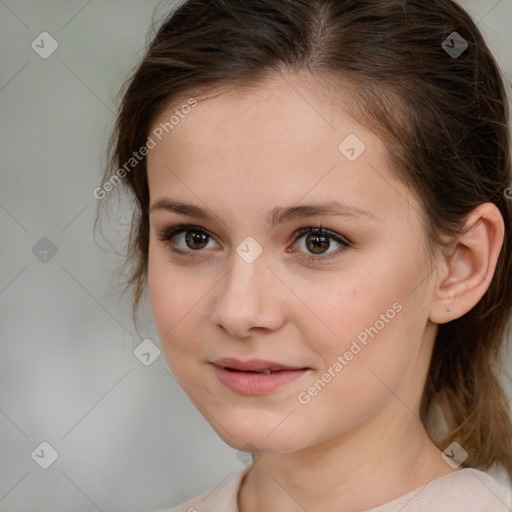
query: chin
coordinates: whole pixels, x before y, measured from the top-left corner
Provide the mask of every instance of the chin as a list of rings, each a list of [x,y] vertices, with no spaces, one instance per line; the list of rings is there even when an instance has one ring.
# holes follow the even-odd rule
[[[275,428],[283,418],[274,423],[274,427],[269,427],[253,420],[248,426],[247,420],[251,418],[246,418],[243,422],[239,423],[231,421],[225,424],[225,428],[214,423],[210,423],[212,427],[222,440],[231,447],[237,450],[249,452],[260,451],[266,453],[281,453],[292,452],[304,447],[307,443],[303,436],[296,436],[290,428]]]

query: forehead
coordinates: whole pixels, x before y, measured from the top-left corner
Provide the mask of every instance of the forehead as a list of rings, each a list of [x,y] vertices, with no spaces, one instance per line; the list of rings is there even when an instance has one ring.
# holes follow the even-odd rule
[[[162,138],[148,154],[148,179],[152,203],[164,194],[177,193],[184,199],[197,201],[198,197],[209,197],[213,194],[223,202],[242,209],[265,204],[265,210],[270,211],[278,202],[297,203],[303,199],[308,201],[334,199],[338,196],[350,203],[358,202],[365,210],[370,205],[375,213],[387,211],[390,201],[407,203],[407,193],[386,166],[386,150],[379,137],[356,122],[345,109],[341,98],[331,102],[297,79],[288,77],[272,80],[258,87],[229,89],[204,99],[199,97],[196,106],[179,110],[186,102],[176,102],[159,115],[151,127],[152,132],[175,115],[175,124],[162,134]]]

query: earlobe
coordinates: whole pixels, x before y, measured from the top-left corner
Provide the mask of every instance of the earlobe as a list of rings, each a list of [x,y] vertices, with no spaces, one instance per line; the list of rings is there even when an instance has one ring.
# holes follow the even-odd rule
[[[432,322],[440,324],[448,322],[462,316],[472,309],[480,300],[487,290],[492,280],[504,238],[504,221],[498,208],[493,203],[484,203],[475,208],[468,216],[462,233],[455,241],[450,251],[441,252],[438,263],[439,272],[429,317]]]

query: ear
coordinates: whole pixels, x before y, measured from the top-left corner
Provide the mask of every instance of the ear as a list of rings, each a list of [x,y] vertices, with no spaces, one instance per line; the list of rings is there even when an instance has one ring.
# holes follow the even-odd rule
[[[434,323],[441,324],[459,318],[472,309],[480,300],[487,290],[491,282],[504,239],[504,221],[499,209],[492,203],[484,203],[475,208],[467,217],[462,234],[455,240],[450,249],[442,251],[437,261],[438,277],[433,294],[433,298],[429,318]]]

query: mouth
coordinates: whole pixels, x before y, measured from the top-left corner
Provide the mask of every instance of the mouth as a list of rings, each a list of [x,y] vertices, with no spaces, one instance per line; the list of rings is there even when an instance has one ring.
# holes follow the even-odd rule
[[[223,368],[229,371],[253,373],[261,373],[268,374],[283,371],[302,370],[311,369],[306,367],[285,365],[280,363],[256,359],[245,361],[246,362],[232,358],[224,358],[211,363],[218,367]]]
[[[219,381],[226,387],[236,394],[245,395],[260,395],[274,391],[296,380],[309,371],[310,367],[291,366],[268,361],[256,360],[251,360],[245,362],[229,358],[213,362],[214,367]]]
[[[265,374],[269,374],[284,371],[291,371],[289,370],[275,370],[265,369],[261,371],[246,370],[242,370],[230,368],[226,367],[225,370],[233,372],[242,373],[250,373]]]

